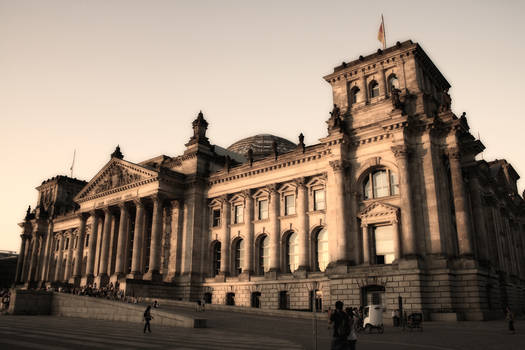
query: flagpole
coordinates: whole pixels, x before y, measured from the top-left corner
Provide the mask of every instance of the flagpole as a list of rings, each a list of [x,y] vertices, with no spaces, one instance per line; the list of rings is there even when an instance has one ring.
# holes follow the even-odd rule
[[[382,22],[383,32],[384,38],[383,45],[383,49],[386,49],[386,30],[383,17],[383,13],[382,15]]]
[[[72,164],[70,168],[70,177],[73,178],[73,172],[75,161],[76,153],[76,149],[74,149],[74,152]]]

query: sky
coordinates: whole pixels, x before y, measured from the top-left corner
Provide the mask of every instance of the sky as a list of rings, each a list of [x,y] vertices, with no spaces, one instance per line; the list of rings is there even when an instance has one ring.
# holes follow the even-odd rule
[[[381,14],[384,15],[388,46],[409,39],[418,42],[451,84],[452,108],[458,116],[465,110],[473,135],[479,136],[487,148],[482,157],[487,160],[506,158],[520,174],[525,174],[523,103],[525,67],[522,62],[525,51],[525,2],[521,1],[272,1],[217,1],[45,0],[0,0],[0,152],[2,168],[0,182],[0,250],[19,250],[21,228],[17,224],[22,221],[28,205],[35,206],[37,198],[36,187],[44,180],[59,174],[67,175],[76,149],[74,176],[89,181],[109,160],[110,154],[118,143],[127,161],[138,162],[162,154],[174,156],[180,154],[192,133],[191,122],[201,109],[209,123],[208,135],[212,143],[225,147],[242,138],[260,133],[272,133],[296,142],[298,133],[304,132],[306,145],[313,144],[326,135],[326,120],[332,104],[330,86],[322,78],[343,61],[350,61],[374,52],[380,47],[377,37]],[[520,192],[525,188],[521,179],[518,183]]]

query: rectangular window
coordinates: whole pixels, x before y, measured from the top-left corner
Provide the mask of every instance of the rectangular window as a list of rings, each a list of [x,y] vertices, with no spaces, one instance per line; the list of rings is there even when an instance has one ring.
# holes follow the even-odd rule
[[[295,196],[293,195],[286,195],[285,198],[285,215],[292,215],[296,213],[295,210]]]
[[[234,208],[234,223],[236,224],[244,222],[243,215],[243,209],[244,209],[242,205],[235,205]]]
[[[314,190],[313,194],[314,196],[314,210],[323,210],[326,208],[325,205],[325,191],[323,190]]]
[[[220,209],[213,209],[212,214],[212,225],[213,227],[217,227],[220,226],[221,222],[221,213]]]
[[[89,240],[90,236],[89,234],[87,235],[86,236],[85,243],[85,247],[87,248],[89,244]]]
[[[393,226],[374,226],[375,251],[376,259],[375,264],[391,264],[395,258],[394,247]]]
[[[268,217],[268,200],[264,199],[266,200],[259,200],[258,203],[258,219],[260,220],[267,219]]]

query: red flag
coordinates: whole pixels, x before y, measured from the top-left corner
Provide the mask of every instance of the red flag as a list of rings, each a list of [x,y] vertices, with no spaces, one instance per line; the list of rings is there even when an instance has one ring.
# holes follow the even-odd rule
[[[381,24],[379,28],[378,37],[377,36],[378,40],[382,43],[384,50],[386,47],[386,36],[384,24],[383,15],[381,17]]]

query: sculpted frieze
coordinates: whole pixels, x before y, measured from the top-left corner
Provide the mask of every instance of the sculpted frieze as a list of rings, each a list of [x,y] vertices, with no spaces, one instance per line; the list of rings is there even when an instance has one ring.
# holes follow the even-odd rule
[[[144,177],[139,174],[130,172],[130,171],[118,165],[114,165],[114,166],[110,168],[106,174],[100,179],[98,183],[94,188],[92,193],[96,194],[107,191],[111,189],[119,187],[142,180]]]

